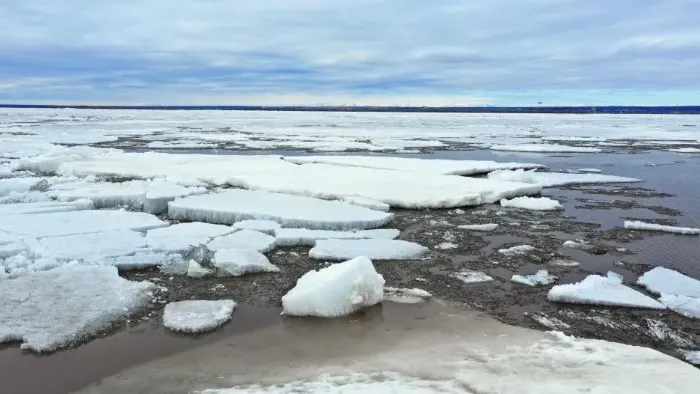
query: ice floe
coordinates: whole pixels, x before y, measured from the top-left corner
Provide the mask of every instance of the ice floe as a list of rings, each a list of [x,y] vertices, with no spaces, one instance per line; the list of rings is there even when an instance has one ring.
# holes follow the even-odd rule
[[[206,244],[214,238],[236,232],[235,228],[228,226],[197,222],[181,223],[168,227],[149,230],[146,235],[148,247],[155,250],[174,252],[186,251],[191,246],[196,246],[202,244]]]
[[[236,307],[236,303],[232,300],[192,300],[168,303],[165,307],[163,314],[163,325],[170,330],[178,332],[195,333],[205,332],[213,330],[231,320],[233,312]]]
[[[597,275],[590,275],[581,282],[554,286],[548,293],[548,300],[556,302],[601,305],[659,309],[666,309],[664,305],[649,297],[637,291],[623,285],[621,279],[615,275],[609,275],[605,277]]]
[[[295,287],[281,298],[285,315],[302,316],[335,317],[351,314],[363,308],[371,306],[381,302],[384,296],[384,278],[376,272],[371,260],[366,257],[357,257],[345,262],[334,264],[320,270],[308,272],[298,279]]]
[[[264,233],[270,235],[274,235],[277,229],[281,228],[280,224],[274,221],[268,220],[242,220],[244,221],[237,222],[233,224],[233,227],[237,229],[243,229],[256,231]]]
[[[596,174],[583,174],[550,172],[543,172],[520,170],[505,170],[501,171],[495,171],[488,174],[488,179],[539,185],[543,187],[551,187],[573,184],[621,183],[641,182],[641,179],[608,175]]]
[[[274,231],[278,246],[292,246],[303,245],[314,246],[317,240],[326,239],[395,239],[400,235],[400,231],[396,229],[377,229],[369,230],[347,231],[317,230],[313,230],[297,228],[281,228]]]
[[[33,185],[42,180],[42,178],[34,177],[26,177],[24,178],[12,178],[0,179],[0,197],[5,196],[13,192],[28,192]]]
[[[670,309],[686,317],[700,319],[700,298],[681,295],[665,294],[664,292],[659,299],[659,302],[669,309]]]
[[[536,250],[536,248],[530,245],[519,245],[508,248],[499,249],[498,252],[502,254],[510,257],[511,256],[523,255],[527,254]]]
[[[556,200],[545,197],[534,198],[532,197],[517,197],[509,200],[505,199],[500,200],[500,205],[504,207],[518,208],[531,210],[544,211],[564,209],[564,207]]]
[[[598,153],[602,151],[601,149],[589,147],[578,147],[555,144],[518,144],[516,145],[494,145],[490,147],[491,150],[500,151],[529,152],[556,153]]]
[[[511,281],[529,286],[547,285],[553,283],[557,280],[557,277],[549,274],[547,270],[538,270],[535,274],[529,275],[514,275],[511,277]]]
[[[69,202],[58,202],[54,201],[21,203],[5,204],[0,204],[0,215],[25,214],[45,213],[62,212],[84,210],[91,210],[95,208],[92,200],[82,199]]]
[[[624,221],[624,229],[651,231],[665,232],[684,235],[700,235],[700,229],[698,228],[677,227],[644,222],[640,221]]]
[[[315,246],[309,251],[309,257],[316,259],[341,260],[350,259],[361,256],[365,256],[373,260],[408,260],[419,259],[428,253],[429,249],[419,244],[401,240],[377,239],[327,239],[317,241]]]
[[[219,276],[241,276],[249,273],[272,272],[279,272],[280,269],[269,261],[267,257],[261,253],[250,249],[223,249],[216,252],[213,259],[213,263],[217,270],[216,274]]]
[[[651,292],[657,294],[665,293],[675,295],[683,295],[691,297],[696,297],[700,298],[700,281],[672,270],[661,267],[657,267],[642,275],[637,282],[640,285],[645,287]]]
[[[203,267],[197,262],[194,260],[189,260],[186,275],[193,278],[201,278],[213,274],[213,270]]]
[[[467,284],[477,283],[484,282],[492,281],[493,279],[492,277],[482,272],[476,271],[464,270],[462,271],[456,272],[450,275],[450,276],[463,282]]]
[[[497,227],[498,229],[498,224],[491,223],[489,224],[481,224],[463,225],[459,225],[458,228],[466,230],[478,231],[487,232],[494,231]]]
[[[216,251],[226,249],[235,249],[254,250],[261,253],[267,253],[276,247],[276,241],[275,237],[269,235],[258,231],[246,230],[241,230],[236,232],[218,237],[207,243],[207,247],[211,250]]]
[[[134,282],[121,278],[115,267],[89,266],[71,266],[48,271],[35,273],[15,279],[2,281],[0,288],[0,332],[0,342],[23,341],[21,348],[41,352],[49,352],[90,338],[120,319],[147,305],[156,286],[149,282]]]
[[[69,235],[43,238],[39,240],[35,247],[29,246],[35,256],[50,257],[62,260],[77,260],[92,261],[104,257],[112,257],[129,255],[143,250],[146,246],[146,239],[142,233],[129,230],[118,230],[114,231]]]
[[[143,205],[143,211],[152,214],[159,214],[167,212],[169,202],[181,197],[206,193],[207,189],[200,187],[192,187],[184,186],[161,180],[155,180],[146,185],[145,195]]]

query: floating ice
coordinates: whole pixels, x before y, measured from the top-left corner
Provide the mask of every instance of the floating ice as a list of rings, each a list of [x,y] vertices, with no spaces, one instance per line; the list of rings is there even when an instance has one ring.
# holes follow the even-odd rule
[[[107,182],[94,183],[81,181],[73,183],[66,183],[52,187],[48,194],[60,201],[70,201],[82,199],[87,199],[92,200],[96,208],[111,208],[124,206],[139,210],[143,207],[147,182],[137,180],[119,183]]]
[[[692,351],[687,350],[683,350],[680,352],[684,355],[685,360],[692,364],[696,365],[700,365],[700,350]]]
[[[557,277],[549,274],[547,270],[538,270],[536,274],[530,275],[514,275],[511,277],[511,281],[529,286],[547,285],[556,282]]]
[[[240,276],[248,273],[271,272],[279,272],[280,269],[269,261],[267,257],[261,253],[254,250],[246,249],[224,249],[216,252],[213,261],[216,268],[218,276]]]
[[[362,255],[374,260],[409,260],[418,259],[424,256],[430,249],[415,243],[401,240],[373,239],[345,240],[332,239],[320,240],[316,242],[316,246],[309,251],[309,257],[316,259],[341,260],[351,259]]]
[[[450,276],[463,282],[467,284],[477,283],[484,282],[492,281],[493,279],[492,277],[482,272],[467,270],[456,272],[450,275]]]
[[[624,228],[626,229],[652,231],[666,232],[685,235],[700,235],[700,229],[696,228],[677,227],[671,226],[662,225],[651,223],[647,223],[639,221],[624,221]]]
[[[418,303],[423,302],[432,297],[432,294],[422,289],[414,288],[407,288],[385,287],[384,290],[384,300],[399,303]]]
[[[467,230],[478,231],[488,232],[493,231],[498,227],[498,224],[474,224],[472,225],[459,225],[458,228]]]
[[[359,197],[347,197],[342,200],[343,202],[355,205],[360,206],[374,210],[385,212],[389,212],[390,208],[389,204],[379,201],[372,200],[367,198]]]
[[[457,247],[460,246],[452,242],[444,242],[435,246],[434,248],[440,250],[447,250],[459,248]]]
[[[18,340],[23,342],[21,348],[41,352],[48,352],[86,339],[109,327],[114,322],[144,306],[151,300],[151,292],[156,288],[151,282],[131,282],[120,277],[115,267],[91,266],[71,266],[48,271],[35,273],[15,279],[3,281],[0,289],[0,333],[0,342],[5,342]]]
[[[235,228],[228,226],[197,222],[176,224],[169,227],[154,229],[147,232],[146,239],[149,247],[156,250],[175,252],[179,252],[187,250],[191,246],[196,246],[202,244],[206,244],[215,237],[226,235],[235,232]]]
[[[545,197],[536,198],[528,197],[517,197],[510,200],[504,199],[500,201],[501,206],[506,207],[519,208],[531,210],[545,211],[563,209],[564,207],[556,200]]]
[[[0,179],[0,197],[6,196],[12,192],[28,192],[33,185],[42,180],[42,178],[34,177],[27,177],[25,178],[10,178]]]
[[[253,219],[262,219],[276,221],[286,227],[300,227],[312,229],[321,229],[344,230],[356,228],[361,229],[381,226],[391,220],[393,214],[380,212],[349,204],[306,197],[257,191],[237,190],[232,190],[224,192],[183,198],[169,203],[169,216],[175,219],[194,220],[215,223],[232,224],[240,220]]]
[[[274,231],[278,246],[292,246],[303,245],[314,246],[317,240],[326,239],[395,239],[400,235],[400,231],[396,229],[379,229],[369,230],[347,231],[315,230],[292,228],[281,228]]]
[[[507,256],[512,256],[528,254],[529,253],[536,250],[536,248],[530,245],[517,245],[519,246],[514,246],[509,248],[499,249],[498,252]]]
[[[557,302],[603,305],[659,309],[665,309],[665,306],[653,299],[641,293],[623,285],[619,278],[605,277],[597,275],[590,275],[581,282],[554,286],[548,293],[548,300]]]
[[[178,332],[197,333],[211,331],[221,326],[231,320],[233,312],[236,307],[236,303],[231,299],[211,301],[207,300],[192,300],[168,303],[165,307],[163,314],[163,325],[170,330]]]
[[[598,153],[602,151],[601,149],[588,147],[576,147],[554,144],[520,144],[516,145],[491,145],[490,150],[501,151],[530,152],[555,153]]]
[[[194,278],[199,278],[213,274],[213,270],[208,269],[201,266],[200,264],[193,260],[188,261],[187,276]]]
[[[585,249],[591,246],[590,245],[590,244],[584,240],[575,240],[577,241],[571,240],[567,240],[561,245],[564,247],[578,249]]]
[[[519,170],[508,171],[507,169],[502,171],[495,171],[488,174],[488,179],[539,185],[543,187],[550,187],[574,184],[618,183],[641,182],[641,179],[597,174],[582,174],[549,172],[542,172]]]
[[[683,295],[691,297],[700,297],[700,281],[669,269],[661,267],[657,267],[643,274],[636,283],[645,287],[651,292],[657,294],[665,293],[675,295]]]
[[[371,260],[366,257],[357,257],[350,260],[329,266],[320,270],[308,272],[298,279],[295,287],[282,297],[282,302],[285,314],[296,316],[336,317],[351,314],[363,308],[377,304],[383,300],[384,292],[383,288],[385,282],[382,276],[376,272]]]
[[[183,186],[162,180],[154,180],[147,185],[145,192],[143,207],[143,211],[152,214],[159,214],[167,212],[168,208],[168,202],[172,201],[178,198],[192,195],[203,194],[208,191],[202,187],[191,187]]]
[[[658,300],[666,307],[686,317],[700,319],[700,298],[690,297],[683,295],[679,295],[665,294],[664,292]]]
[[[26,203],[4,204],[0,204],[0,215],[23,214],[62,212],[94,209],[94,205],[91,200],[87,200],[83,199],[70,202],[56,202],[52,201],[48,202],[34,202]]]
[[[237,229],[244,229],[256,231],[264,233],[270,235],[274,235],[277,229],[281,228],[280,224],[274,221],[268,220],[242,220],[244,221],[237,222],[233,224],[233,227]]]
[[[563,259],[555,259],[548,262],[548,265],[552,266],[563,267],[576,267],[580,266],[580,263],[576,261]]]
[[[211,250],[215,251],[225,249],[235,249],[254,250],[262,253],[266,253],[272,250],[276,245],[276,241],[275,237],[269,235],[261,232],[249,230],[241,230],[236,232],[215,238],[206,245]]]
[[[43,238],[38,241],[38,247],[30,247],[35,255],[43,257],[52,257],[61,260],[80,260],[91,261],[103,257],[112,257],[130,255],[142,250],[146,245],[146,239],[141,233],[129,230],[118,230],[114,231],[84,234],[77,234]]]

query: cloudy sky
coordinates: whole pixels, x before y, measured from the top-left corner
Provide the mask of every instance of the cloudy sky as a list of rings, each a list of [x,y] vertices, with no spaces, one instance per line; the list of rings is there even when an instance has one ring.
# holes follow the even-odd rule
[[[335,104],[440,105],[632,104],[653,105],[700,104],[700,0],[195,0],[2,0],[0,7],[0,102],[131,104]]]

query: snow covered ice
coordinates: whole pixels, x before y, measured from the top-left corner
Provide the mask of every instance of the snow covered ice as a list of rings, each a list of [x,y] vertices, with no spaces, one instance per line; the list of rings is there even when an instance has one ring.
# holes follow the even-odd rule
[[[211,250],[216,251],[226,249],[237,249],[254,250],[263,253],[267,253],[276,247],[276,241],[275,237],[269,235],[261,232],[249,230],[241,230],[236,232],[215,238],[206,245]]]
[[[410,260],[419,259],[428,253],[429,249],[416,243],[400,240],[378,239],[356,239],[352,240],[342,239],[329,239],[316,241],[316,246],[309,251],[309,256],[314,259],[341,260],[350,259],[361,256],[365,256],[373,260]]]
[[[237,229],[243,229],[256,231],[264,233],[270,235],[274,235],[277,229],[281,228],[280,224],[274,221],[268,220],[242,220],[244,221],[237,222],[233,224],[233,227]]]
[[[538,270],[535,274],[529,275],[514,275],[511,277],[511,281],[529,286],[547,285],[556,282],[557,277],[549,274],[547,270]]]
[[[119,277],[116,267],[86,266],[71,266],[48,271],[35,273],[15,279],[2,281],[0,288],[0,332],[0,342],[19,340],[23,342],[21,348],[41,352],[49,352],[89,338],[116,321],[148,304],[155,286],[149,282],[132,282]]]
[[[323,239],[395,239],[400,235],[400,231],[396,229],[376,229],[370,230],[348,231],[316,230],[293,228],[280,228],[275,231],[277,245],[282,246],[291,246],[306,245],[311,246],[315,245],[316,241]]]
[[[557,302],[602,305],[658,309],[665,309],[665,306],[653,299],[637,291],[623,285],[621,280],[618,276],[610,275],[604,277],[597,275],[590,275],[581,282],[554,286],[548,293],[548,300]]]
[[[500,200],[500,205],[504,207],[518,208],[531,210],[544,211],[564,209],[564,207],[556,200],[545,197],[534,198],[532,197],[517,197],[510,200],[504,199]]]
[[[608,175],[589,173],[583,174],[552,172],[548,172],[528,171],[519,169],[517,170],[509,170],[495,171],[488,174],[488,179],[539,185],[543,187],[552,187],[574,184],[622,183],[641,182],[641,179]]]
[[[307,197],[257,191],[231,190],[225,192],[188,197],[176,200],[169,204],[169,216],[174,219],[198,221],[225,224],[232,224],[242,220],[253,219],[273,220],[286,227],[299,227],[313,229],[346,230],[379,227],[390,221],[394,215],[353,205]]]
[[[458,228],[466,230],[478,231],[487,232],[494,231],[497,227],[498,229],[498,224],[491,223],[489,224],[481,224],[463,225],[459,225]]]
[[[696,228],[678,227],[662,225],[652,223],[648,223],[639,221],[624,221],[624,228],[627,229],[649,231],[654,231],[665,232],[684,235],[700,235],[700,229]]]
[[[211,331],[231,320],[233,312],[236,307],[236,303],[231,299],[211,301],[207,300],[192,300],[168,303],[165,307],[163,314],[163,325],[167,328],[173,331],[191,333],[197,333]]]
[[[302,316],[337,317],[351,314],[363,308],[382,302],[384,294],[384,278],[376,272],[371,260],[366,257],[357,257],[347,261],[331,265],[317,271],[309,271],[298,279],[295,287],[281,298],[285,315]]]
[[[168,227],[149,230],[146,235],[148,247],[156,250],[172,252],[180,252],[185,251],[191,246],[196,246],[202,244],[206,244],[214,238],[232,233],[237,230],[230,226],[212,224],[197,222],[190,223],[180,223]]]
[[[249,273],[272,272],[278,272],[281,270],[269,261],[267,257],[261,253],[254,250],[246,249],[224,249],[216,252],[213,259],[214,266],[216,267],[218,276],[241,276]]]
[[[681,295],[700,298],[700,281],[682,274],[676,271],[661,267],[657,267],[642,275],[637,282],[640,285],[645,287],[651,292],[657,294],[661,294],[665,293],[675,295]]]

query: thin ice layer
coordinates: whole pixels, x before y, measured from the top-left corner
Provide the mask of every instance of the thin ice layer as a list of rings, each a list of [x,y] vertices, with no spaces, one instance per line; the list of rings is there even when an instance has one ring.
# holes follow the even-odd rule
[[[216,252],[213,259],[213,263],[217,270],[217,275],[222,277],[231,276],[241,276],[249,273],[272,272],[278,272],[281,270],[269,261],[267,257],[261,253],[250,249],[224,249]]]
[[[261,232],[249,230],[241,230],[236,232],[215,238],[206,245],[209,249],[214,251],[226,249],[234,249],[253,250],[262,253],[267,253],[276,247],[276,241],[275,237],[269,235]]]
[[[173,331],[191,333],[197,333],[211,331],[231,320],[233,312],[236,306],[234,301],[229,299],[212,301],[206,300],[192,300],[168,303],[165,307],[163,314],[163,325],[167,328]]]
[[[181,199],[169,203],[169,216],[174,219],[201,221],[213,223],[229,224],[248,219],[262,219],[275,221],[286,227],[299,227],[313,229],[324,229],[339,230],[372,228],[381,226],[390,221],[393,215],[389,213],[380,212],[357,206],[333,201],[326,201],[314,198],[276,193],[242,190],[230,190],[219,193],[194,196]]]
[[[545,197],[534,198],[530,197],[517,197],[510,200],[504,199],[500,200],[500,205],[504,207],[518,208],[531,210],[544,211],[564,209],[564,207],[556,200]]]
[[[351,314],[363,308],[374,305],[382,301],[384,296],[384,278],[376,272],[371,260],[366,257],[358,257],[353,259],[324,268],[317,271],[309,271],[298,279],[295,287],[282,297],[284,313],[288,315],[301,316],[336,317]]]
[[[289,246],[306,245],[311,246],[315,245],[316,241],[323,239],[395,239],[400,235],[400,231],[396,229],[378,229],[370,230],[348,231],[315,230],[292,228],[280,228],[275,231],[275,236],[277,241],[277,245],[282,246]]]
[[[639,221],[624,221],[624,229],[640,230],[649,231],[655,231],[672,233],[686,235],[700,235],[700,229],[696,228],[678,227],[662,225],[652,223],[648,223]]]
[[[235,232],[235,228],[228,226],[197,222],[190,223],[180,223],[168,227],[149,230],[146,235],[148,247],[156,250],[176,252],[181,252],[186,250],[191,246],[196,246],[202,244],[206,244],[215,237],[226,235]]]
[[[132,282],[119,277],[116,267],[92,266],[71,266],[48,271],[35,273],[15,279],[3,281],[0,289],[0,333],[0,342],[23,341],[22,348],[40,352],[48,352],[92,337],[118,320],[144,306],[151,300],[151,293],[156,287],[150,282]]]
[[[316,241],[316,246],[309,251],[309,257],[316,259],[339,260],[346,260],[361,256],[365,256],[373,260],[410,260],[419,259],[428,253],[429,249],[421,245],[403,240],[371,239],[348,240],[342,239],[328,239]]]
[[[683,295],[691,297],[696,297],[700,298],[700,281],[680,273],[676,271],[661,267],[657,267],[642,275],[636,283],[645,287],[651,292],[657,294],[665,293],[675,295]]]
[[[641,293],[623,285],[619,278],[609,276],[605,277],[597,275],[590,275],[581,282],[554,286],[548,293],[548,300],[556,302],[587,304],[659,309],[665,309],[665,306],[653,299]]]
[[[520,170],[504,170],[502,171],[495,171],[488,174],[488,179],[539,185],[543,187],[551,187],[573,184],[619,183],[641,182],[641,179],[588,173],[584,174],[549,172],[543,172]]]

